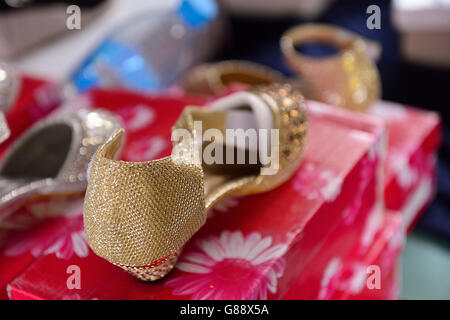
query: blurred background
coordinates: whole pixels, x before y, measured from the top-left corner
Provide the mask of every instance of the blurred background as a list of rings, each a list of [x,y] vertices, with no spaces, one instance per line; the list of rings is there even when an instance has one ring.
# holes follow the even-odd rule
[[[407,242],[402,261],[402,286],[401,297],[405,299],[450,299],[450,180],[450,18],[450,0],[398,0],[394,1],[356,0],[282,0],[274,1],[252,0],[218,0],[218,8],[212,7],[208,1],[197,0],[200,11],[193,11],[191,7],[183,8],[183,20],[179,21],[180,0],[98,0],[86,1],[22,0],[0,0],[0,59],[11,62],[20,72],[68,85],[72,91],[83,91],[94,85],[111,86],[119,84],[131,90],[149,91],[170,90],[171,84],[196,63],[234,59],[253,61],[273,68],[290,77],[293,72],[284,64],[279,44],[280,38],[290,26],[313,21],[337,25],[376,41],[383,47],[377,64],[382,80],[383,99],[439,112],[443,122],[443,141],[438,160],[438,190],[435,200],[420,220]],[[367,20],[374,11],[367,11],[373,4],[379,8],[379,28],[368,29]],[[325,54],[328,48],[306,48],[313,55]],[[143,71],[141,67],[144,62],[151,69]],[[139,48],[138,52],[128,49]]]

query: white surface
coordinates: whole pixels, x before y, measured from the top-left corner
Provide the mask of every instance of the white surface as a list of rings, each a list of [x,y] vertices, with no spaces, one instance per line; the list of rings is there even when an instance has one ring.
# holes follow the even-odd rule
[[[286,16],[296,16],[309,19],[315,18],[319,15],[331,4],[332,0],[256,0],[222,0],[224,7],[232,13],[251,16],[269,16],[273,17]]]
[[[418,63],[438,67],[445,67],[450,68],[450,31],[445,33],[432,32],[422,33],[407,33],[403,34],[401,44],[403,54],[407,60]]]
[[[179,0],[109,0],[110,4],[102,15],[94,22],[86,26],[82,26],[82,30],[67,30],[65,35],[43,45],[18,58],[11,61],[19,70],[28,74],[56,81],[64,81],[92,49],[96,47],[103,38],[117,26],[125,22],[135,16],[141,14],[146,11],[166,9],[174,6]]]
[[[401,50],[404,57],[411,62],[438,67],[450,67],[450,58],[449,54],[450,44],[450,0],[394,0],[392,3],[392,20],[393,24],[401,34]]]
[[[406,32],[426,32],[430,31],[445,32],[450,32],[450,0],[394,0],[392,3],[392,19],[393,23],[399,31]]]

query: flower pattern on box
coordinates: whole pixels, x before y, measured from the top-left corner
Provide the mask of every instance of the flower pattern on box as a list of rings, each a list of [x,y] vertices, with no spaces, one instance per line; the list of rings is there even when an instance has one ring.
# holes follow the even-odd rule
[[[6,256],[13,257],[21,255],[28,252],[34,257],[39,257],[42,253],[48,246],[52,244],[55,239],[54,233],[44,229],[34,228],[30,230],[23,230],[15,232],[13,236],[9,238],[3,249],[3,254]],[[64,223],[60,226],[63,227]]]
[[[311,162],[308,162],[304,165],[303,165],[294,178],[294,189],[304,196],[309,199],[322,199],[328,202],[334,201],[340,193],[342,185],[342,177],[337,176],[330,170],[322,170],[316,165]]]
[[[127,151],[124,155],[124,159],[128,161],[139,162],[152,160],[156,158],[161,155],[164,150],[169,147],[167,140],[159,136],[148,135],[134,141],[127,147]]]
[[[61,300],[81,300],[81,298],[80,294],[76,293],[74,294],[68,295],[64,295]],[[91,298],[93,299],[89,299],[92,300],[100,300],[97,298]]]
[[[418,170],[410,164],[410,160],[408,156],[403,152],[396,149],[392,149],[387,160],[387,161],[396,173],[396,178],[399,185],[403,188],[409,188],[418,180],[419,176]]]
[[[380,230],[382,226],[384,215],[384,204],[379,202],[373,207],[373,208],[368,217],[365,223],[365,225],[358,244],[358,251],[362,254],[366,252],[372,243],[376,235]]]
[[[218,203],[208,214],[207,219],[212,219],[216,214],[221,213],[225,213],[230,211],[230,209],[234,208],[239,205],[239,199],[242,197],[238,196],[234,196],[227,198]]]
[[[21,209],[3,221],[0,226],[0,247],[3,254],[9,257],[14,257],[29,251],[34,257],[39,256],[48,244],[45,240],[47,235],[43,234],[33,234],[32,232],[28,232],[38,223],[35,217],[31,216],[28,211]]]
[[[38,257],[55,241],[59,234],[64,232],[64,229],[68,227],[77,220],[81,220],[82,214],[82,201],[79,199],[60,198],[62,199],[50,199],[33,201],[1,222],[0,227],[0,249],[5,256],[14,257],[21,255],[28,252],[34,257]]]
[[[228,212],[230,208],[236,207],[239,203],[239,196],[233,196],[235,197],[230,197],[223,200],[214,207],[215,210],[222,212]]]
[[[391,103],[387,104],[384,102],[375,102],[370,110],[369,108],[369,113],[376,116],[380,117],[385,120],[390,121],[401,121],[405,119],[408,114],[408,110],[403,105],[399,104]]]
[[[58,259],[68,260],[71,259],[73,255],[75,255],[80,258],[86,258],[89,254],[89,247],[83,230],[75,230],[65,234],[61,237],[52,245],[45,251],[45,254],[50,254],[54,253]]]
[[[339,283],[340,277],[343,267],[343,263],[339,257],[333,257],[329,262],[325,269],[321,280],[319,292],[317,298],[320,300],[327,300],[332,298],[336,291],[337,284]]]
[[[61,87],[52,83],[47,83],[35,89],[33,93],[33,97],[35,102],[32,106],[28,107],[28,114],[33,123],[39,120],[46,115],[56,107],[61,101]],[[81,100],[81,98],[77,98],[79,99],[74,100]]]
[[[384,270],[388,270],[392,269],[393,265],[395,264],[396,260],[403,248],[405,241],[406,236],[404,228],[400,228],[391,235],[388,243],[387,247],[381,255],[380,260],[380,267]]]
[[[340,282],[339,289],[341,291],[348,292],[354,295],[356,295],[362,292],[367,282],[367,267],[363,262],[356,261],[349,266],[343,276]]]
[[[186,295],[195,300],[216,299],[267,299],[268,292],[274,294],[277,290],[278,279],[282,276],[285,268],[285,262],[283,258],[279,259],[287,251],[287,246],[283,244],[272,245],[272,238],[268,236],[263,238],[259,233],[253,232],[245,236],[239,231],[231,232],[226,230],[218,237],[210,237],[197,242],[197,248],[187,251],[181,258],[176,268],[184,273],[167,282],[165,286],[174,287],[173,295]]]
[[[354,189],[354,196],[349,206],[345,209],[343,214],[344,222],[348,225],[352,224],[355,220],[357,216],[360,211],[362,204],[364,191],[365,191],[372,178],[373,173],[376,169],[377,161],[377,157],[373,157],[369,155],[361,159],[360,174],[360,178],[357,185]]]
[[[155,121],[156,115],[155,111],[150,107],[144,104],[139,104],[133,107],[129,106],[126,106],[119,109],[116,112],[123,120],[125,128],[128,132],[135,132],[147,127]]]
[[[47,199],[35,201],[31,202],[27,207],[27,210],[31,212],[34,217],[41,219],[62,216],[70,218],[71,217],[75,217],[82,214],[82,208],[83,202],[81,197],[77,198],[73,197],[63,197],[61,198]]]

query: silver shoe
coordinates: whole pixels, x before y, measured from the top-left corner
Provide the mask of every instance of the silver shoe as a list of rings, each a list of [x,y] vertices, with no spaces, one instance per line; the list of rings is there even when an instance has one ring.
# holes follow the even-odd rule
[[[8,64],[0,61],[0,110],[5,112],[11,107],[13,103],[16,99],[20,88],[20,80],[15,69]]]
[[[19,91],[20,85],[19,77],[17,75],[14,69],[9,65],[0,61],[0,143],[7,139],[10,133],[4,114],[4,112],[7,112],[13,103],[16,99]]]
[[[87,179],[86,174],[90,160],[98,147],[105,143],[110,136],[117,130],[121,128],[119,121],[113,114],[104,110],[92,110],[83,110],[59,112],[33,126],[14,143],[0,163],[0,221],[29,198],[35,196],[70,195],[82,194],[87,186]]]
[[[0,143],[4,141],[9,138],[10,132],[10,131],[6,121],[6,119],[2,111],[0,111]]]

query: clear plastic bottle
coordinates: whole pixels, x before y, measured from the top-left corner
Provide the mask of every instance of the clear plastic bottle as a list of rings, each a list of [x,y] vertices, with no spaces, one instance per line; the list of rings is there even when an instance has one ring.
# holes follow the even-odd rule
[[[218,13],[218,8],[215,0],[182,0],[175,11],[155,12],[143,14],[120,28],[105,39],[73,74],[70,80],[72,86],[80,93],[92,87],[123,87],[134,90],[149,91],[161,90],[168,87],[185,71],[196,63],[205,59],[215,51],[221,34],[221,25],[216,20]]]

